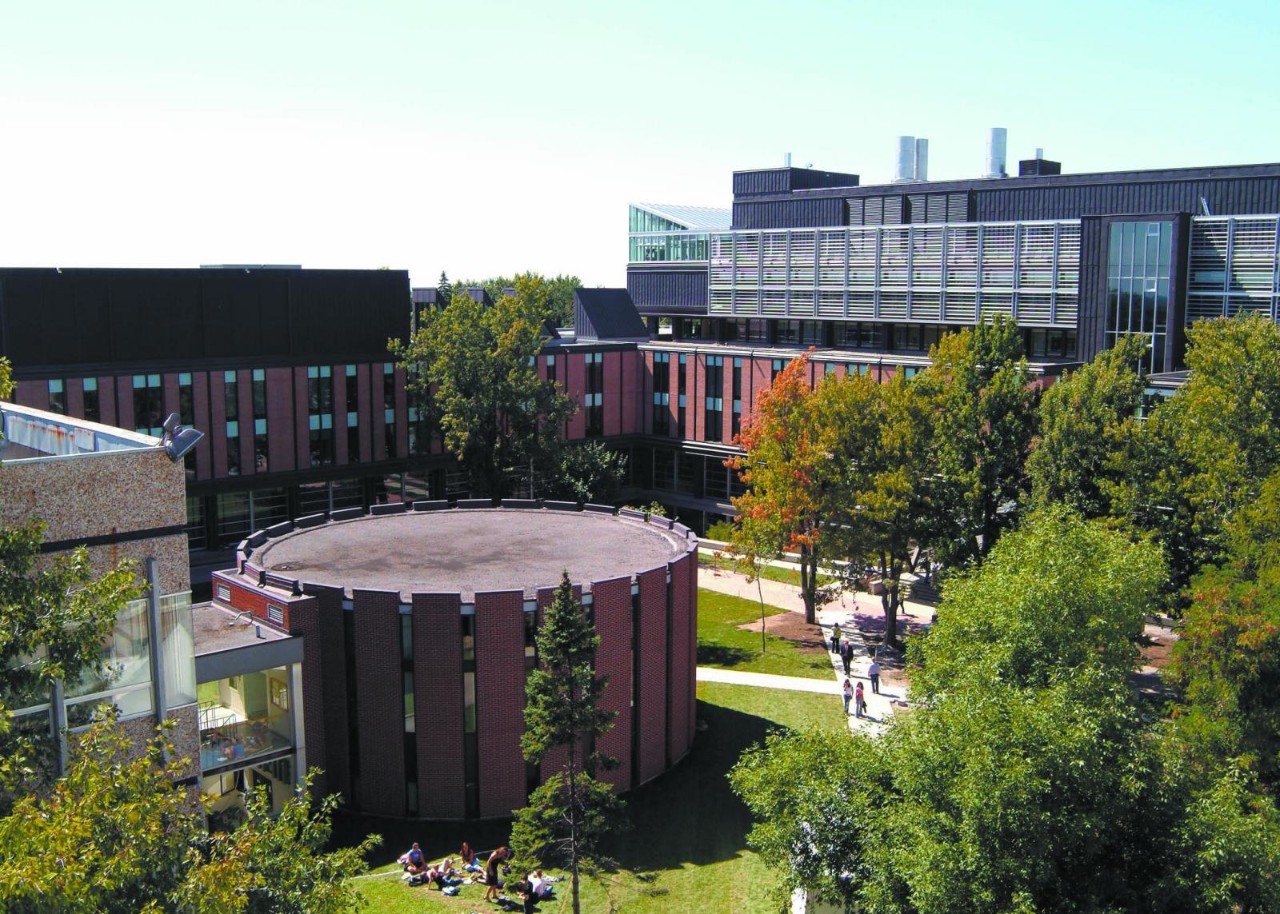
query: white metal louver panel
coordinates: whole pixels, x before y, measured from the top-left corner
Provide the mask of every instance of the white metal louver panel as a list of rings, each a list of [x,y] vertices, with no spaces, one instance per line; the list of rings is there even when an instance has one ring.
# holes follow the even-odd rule
[[[709,290],[708,305],[708,313],[715,315],[729,315],[733,313],[732,292],[728,289],[714,289]]]
[[[883,288],[888,287],[900,287],[905,288],[908,284],[908,270],[910,254],[910,228],[900,226],[882,228],[881,241],[879,285]]]
[[[1054,255],[1055,227],[1051,225],[1028,225],[1022,227],[1020,241],[1017,284],[1020,289],[1048,289],[1054,286]]]
[[[916,287],[911,290],[910,297],[910,320],[915,321],[935,322],[941,320],[942,315],[941,292],[938,288],[924,289]]]
[[[946,293],[944,315],[945,321],[953,323],[974,323],[976,319],[975,296],[974,291],[954,291],[949,288]]]
[[[824,289],[819,290],[817,294],[817,315],[825,318],[836,318],[844,316],[844,289]]]
[[[766,288],[763,292],[761,310],[761,315],[773,317],[784,317],[787,313],[786,289],[778,289]]]
[[[1016,252],[1016,227],[1012,225],[983,225],[982,230],[981,257],[981,271],[980,280],[982,289],[1012,289],[1014,285],[1014,268]]]
[[[847,252],[847,233],[843,231],[822,231],[818,233],[817,248],[817,286],[822,289],[842,289],[845,282],[845,271]]]
[[[815,285],[816,261],[816,233],[805,231],[790,232],[788,284],[794,295],[804,290],[810,293],[807,310],[812,314],[812,291]]]
[[[997,314],[1012,315],[1012,294],[1008,292],[984,291],[981,297],[981,317],[986,320]]]
[[[1019,325],[1038,326],[1046,326],[1052,324],[1051,294],[1047,291],[1032,291],[1020,290],[1017,294],[1016,318]]]
[[[877,256],[879,231],[875,229],[866,229],[854,230],[850,229],[848,237],[849,284],[851,288],[857,287],[873,290],[877,283]]]
[[[854,319],[871,320],[875,318],[875,300],[876,294],[874,288],[868,287],[858,288],[850,287],[848,294],[848,317]]]
[[[1055,286],[1059,293],[1068,293],[1078,296],[1080,267],[1081,230],[1080,223],[1059,223],[1058,258]],[[1073,327],[1075,322],[1073,317],[1070,323]],[[1059,324],[1066,322],[1060,319]]]
[[[1065,291],[1059,290],[1054,297],[1054,326],[1076,328],[1078,321],[1078,293],[1074,291]]]
[[[1228,269],[1230,223],[1226,220],[1193,220],[1190,245],[1188,289],[1191,294],[1202,293],[1225,293]]]
[[[1239,218],[1235,220],[1232,234],[1230,256],[1230,293],[1247,292],[1250,298],[1269,297],[1273,294],[1276,263],[1276,219]]]
[[[905,290],[894,290],[882,288],[879,294],[879,305],[877,317],[886,320],[905,320],[907,316],[907,294]]]
[[[946,285],[949,291],[967,291],[971,294],[976,290],[978,282],[978,244],[979,228],[975,225],[947,226],[946,231],[947,256],[946,261]]]

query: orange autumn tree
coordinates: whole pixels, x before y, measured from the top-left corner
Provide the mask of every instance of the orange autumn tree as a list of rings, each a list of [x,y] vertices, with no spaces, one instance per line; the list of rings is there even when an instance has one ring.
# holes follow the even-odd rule
[[[744,419],[742,430],[735,442],[746,452],[725,462],[747,485],[746,493],[732,500],[738,514],[730,544],[751,578],[758,574],[760,562],[783,557],[787,553],[799,554],[800,586],[806,621],[814,624],[819,596],[819,567],[825,558],[823,525],[836,509],[831,499],[838,488],[839,466],[831,459],[836,447],[836,424],[823,420],[824,403],[808,382],[809,354],[791,362],[760,397],[756,409]]]

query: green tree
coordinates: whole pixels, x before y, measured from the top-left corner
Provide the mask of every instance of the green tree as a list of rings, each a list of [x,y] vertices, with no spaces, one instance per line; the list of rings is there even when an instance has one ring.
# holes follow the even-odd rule
[[[913,677],[913,688],[923,697],[945,693],[976,677],[1028,687],[1043,687],[1064,671],[1100,666],[1120,680],[1131,670],[1137,657],[1136,640],[1142,631],[1145,613],[1152,611],[1166,571],[1159,548],[1147,542],[1132,542],[1125,536],[1058,506],[1032,513],[1018,533],[1003,540],[980,568],[948,580],[938,612],[940,622],[923,641],[919,658],[923,666]]]
[[[1125,426],[1122,451],[1117,455],[1119,481],[1112,492],[1116,514],[1140,529],[1155,532],[1170,556],[1172,590],[1181,590],[1206,564],[1219,564],[1228,553],[1227,524],[1239,509],[1255,501],[1266,479],[1280,467],[1280,327],[1261,315],[1198,322],[1189,330],[1186,360],[1190,373],[1187,383],[1144,422],[1133,420]]]
[[[1043,393],[1039,408],[1039,432],[1027,461],[1034,505],[1064,504],[1090,518],[1110,515],[1111,505],[1103,479],[1118,483],[1115,456],[1121,450],[1120,430],[1140,409],[1144,382],[1138,370],[1138,362],[1147,347],[1146,339],[1128,336],[1089,363],[1057,380]]]
[[[409,390],[422,411],[440,430],[445,446],[468,471],[474,491],[494,498],[509,495],[518,478],[538,475],[559,458],[562,426],[575,407],[556,385],[538,377],[535,360],[544,342],[547,292],[540,277],[517,276],[514,295],[504,295],[488,308],[463,295],[455,295],[447,308],[423,314],[418,328],[409,342],[391,341],[390,350],[407,370]]]
[[[953,567],[982,560],[1003,532],[1013,526],[1029,486],[1025,466],[1035,428],[1036,393],[1023,351],[1020,333],[1014,321],[997,314],[994,320],[944,337],[930,352],[931,365],[915,380],[934,413],[931,459],[936,548],[941,559]]]
[[[7,399],[11,396],[15,386],[12,380],[11,373],[11,365],[8,360],[4,358],[0,358],[0,399]]]
[[[615,714],[599,707],[609,679],[594,670],[599,637],[578,599],[566,571],[536,635],[538,663],[526,681],[525,730],[521,743],[525,759],[538,766],[553,758],[560,768],[530,795],[528,805],[517,813],[511,841],[520,859],[560,862],[570,870],[572,906],[575,914],[580,910],[579,888],[581,871],[592,866],[601,838],[611,830],[622,804],[609,787],[594,777],[599,770],[616,762],[590,749],[594,740],[611,730]]]
[[[1280,785],[1280,474],[1278,470],[1263,483],[1257,499],[1241,507],[1225,526],[1229,552],[1223,565],[1207,569],[1193,580],[1181,630],[1166,676],[1179,691],[1181,700],[1176,722],[1185,753],[1198,770],[1215,770],[1221,759],[1230,758],[1257,776],[1268,790]]]
[[[1155,548],[1059,509],[1034,515],[1026,528],[1004,535],[981,567],[948,586],[937,624],[925,640],[911,694],[918,707],[877,738],[860,735],[833,741],[830,734],[777,735],[745,755],[730,777],[757,820],[749,839],[764,858],[782,867],[788,885],[809,887],[847,910],[923,914],[1096,911],[1273,911],[1277,895],[1273,875],[1280,842],[1275,806],[1237,773],[1216,772],[1204,789],[1167,753],[1129,684],[1133,640],[1162,570]]]
[[[627,456],[611,449],[601,441],[591,441],[567,446],[561,451],[558,462],[542,493],[546,497],[589,503],[614,504],[619,490],[626,480]]]
[[[438,296],[442,304],[446,306],[452,301],[454,287],[448,278],[446,272],[442,270],[437,283],[437,290]]]
[[[914,384],[901,371],[883,383],[867,375],[850,375],[838,381],[829,377],[817,389],[819,419],[833,431],[828,458],[834,471],[830,494],[831,511],[826,523],[830,552],[846,559],[844,585],[858,587],[864,567],[870,562],[879,572],[887,642],[897,647],[897,615],[902,599],[901,577],[922,534],[930,528],[931,508],[927,498],[926,451],[929,441],[929,413]]]
[[[140,595],[141,589],[133,569],[126,564],[104,575],[95,577],[86,551],[79,548],[45,563],[40,560],[43,525],[35,521],[21,528],[0,528],[0,668],[6,672],[0,679],[0,771],[9,791],[21,792],[39,787],[53,771],[36,761],[50,758],[51,744],[16,738],[10,731],[9,710],[46,702],[56,681],[77,681],[81,675],[105,675],[103,646],[115,626],[118,615],[128,601]],[[0,814],[8,806],[9,792],[0,796]]]
[[[480,287],[495,301],[505,295],[509,289],[517,287],[522,280],[535,280],[542,292],[541,303],[545,308],[549,320],[557,327],[571,326],[573,322],[573,303],[575,290],[583,286],[578,276],[558,274],[554,277],[546,277],[536,272],[528,271],[510,277],[499,276],[481,280],[471,280],[455,283],[453,288],[463,290]]]
[[[729,548],[741,557],[739,564],[753,579],[762,561],[783,557],[790,552],[798,553],[801,596],[807,623],[816,622],[820,567],[831,558],[824,540],[824,525],[842,508],[836,502],[840,469],[831,458],[838,446],[839,430],[821,414],[824,403],[807,382],[808,355],[792,361],[760,396],[755,410],[744,419],[737,442],[744,454],[726,461],[747,487],[743,495],[731,499],[738,514]]]
[[[333,799],[313,810],[306,790],[289,799],[276,817],[264,792],[249,798],[247,823],[234,833],[209,836],[193,795],[178,783],[187,770],[186,760],[171,760],[172,748],[162,735],[151,741],[142,750],[108,717],[86,730],[68,771],[49,794],[26,796],[0,824],[0,907],[16,914],[104,914],[144,912],[264,914],[279,912],[326,914],[354,910],[363,902],[348,878],[363,868],[362,855],[379,841],[374,835],[355,848],[326,853]]]

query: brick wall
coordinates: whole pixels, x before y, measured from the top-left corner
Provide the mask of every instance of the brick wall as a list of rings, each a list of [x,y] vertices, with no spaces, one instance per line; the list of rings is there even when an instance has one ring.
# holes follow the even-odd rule
[[[595,627],[600,639],[596,660],[597,674],[608,676],[609,680],[601,704],[603,708],[616,713],[613,729],[596,741],[597,750],[618,760],[619,767],[602,773],[601,779],[625,791],[631,784],[631,742],[632,616],[631,581],[629,576],[612,580],[594,583],[592,587]]]
[[[214,587],[214,595],[217,599],[219,584],[228,587],[230,591],[230,600],[216,600],[236,611],[249,611],[254,618],[282,631],[290,631],[292,606],[304,599],[273,588],[259,588],[248,583],[244,578],[230,572],[214,572],[212,576]],[[276,606],[283,610],[283,623],[275,623],[270,621],[268,606]]]
[[[415,704],[419,798],[419,815],[429,818],[462,818],[465,814],[463,679],[459,594],[413,594],[413,617]]]
[[[400,817],[405,812],[404,719],[403,707],[400,602],[399,594],[394,592],[358,590],[353,592],[354,614],[356,699],[360,795],[357,800],[363,812]]]
[[[290,633],[304,636],[303,682],[306,707],[306,732],[309,761],[325,770],[325,785],[320,793],[341,792],[348,800],[352,800],[348,722],[348,698],[342,603],[342,589],[307,585],[306,591],[316,599],[304,610],[301,603],[293,609]]]
[[[545,782],[549,777],[566,766],[569,758],[566,748],[554,748],[544,757],[540,770],[540,776],[541,782]],[[543,614],[554,600],[556,588],[544,588],[537,591],[538,623],[540,629],[543,619]],[[580,585],[573,585],[573,592],[575,597],[581,599],[581,589]]]
[[[696,699],[694,676],[696,664],[695,655],[696,646],[694,606],[690,601],[690,581],[696,561],[696,552],[670,563],[671,579],[671,613],[668,729],[670,744],[670,757],[665,761],[669,765],[682,758],[689,749],[692,730],[690,723]]]
[[[523,596],[518,590],[476,594],[477,731],[478,735],[480,816],[508,816],[526,802],[525,764],[518,745],[522,734],[525,681],[523,619]]]
[[[666,566],[638,574],[640,594],[638,645],[639,654],[636,712],[639,716],[638,782],[644,782],[660,774],[665,769],[667,707],[667,571]]]

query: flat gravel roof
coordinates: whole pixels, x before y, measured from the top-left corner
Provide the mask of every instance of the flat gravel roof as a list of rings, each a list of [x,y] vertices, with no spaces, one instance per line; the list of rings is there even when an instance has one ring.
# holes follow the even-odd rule
[[[352,589],[431,593],[458,592],[468,601],[477,592],[521,590],[530,598],[541,588],[556,586],[564,569],[575,582],[586,583],[633,575],[663,565],[689,551],[686,538],[638,520],[600,513],[507,509],[456,509],[366,517],[296,531],[271,540],[253,552],[250,563],[271,573],[308,582]]]

